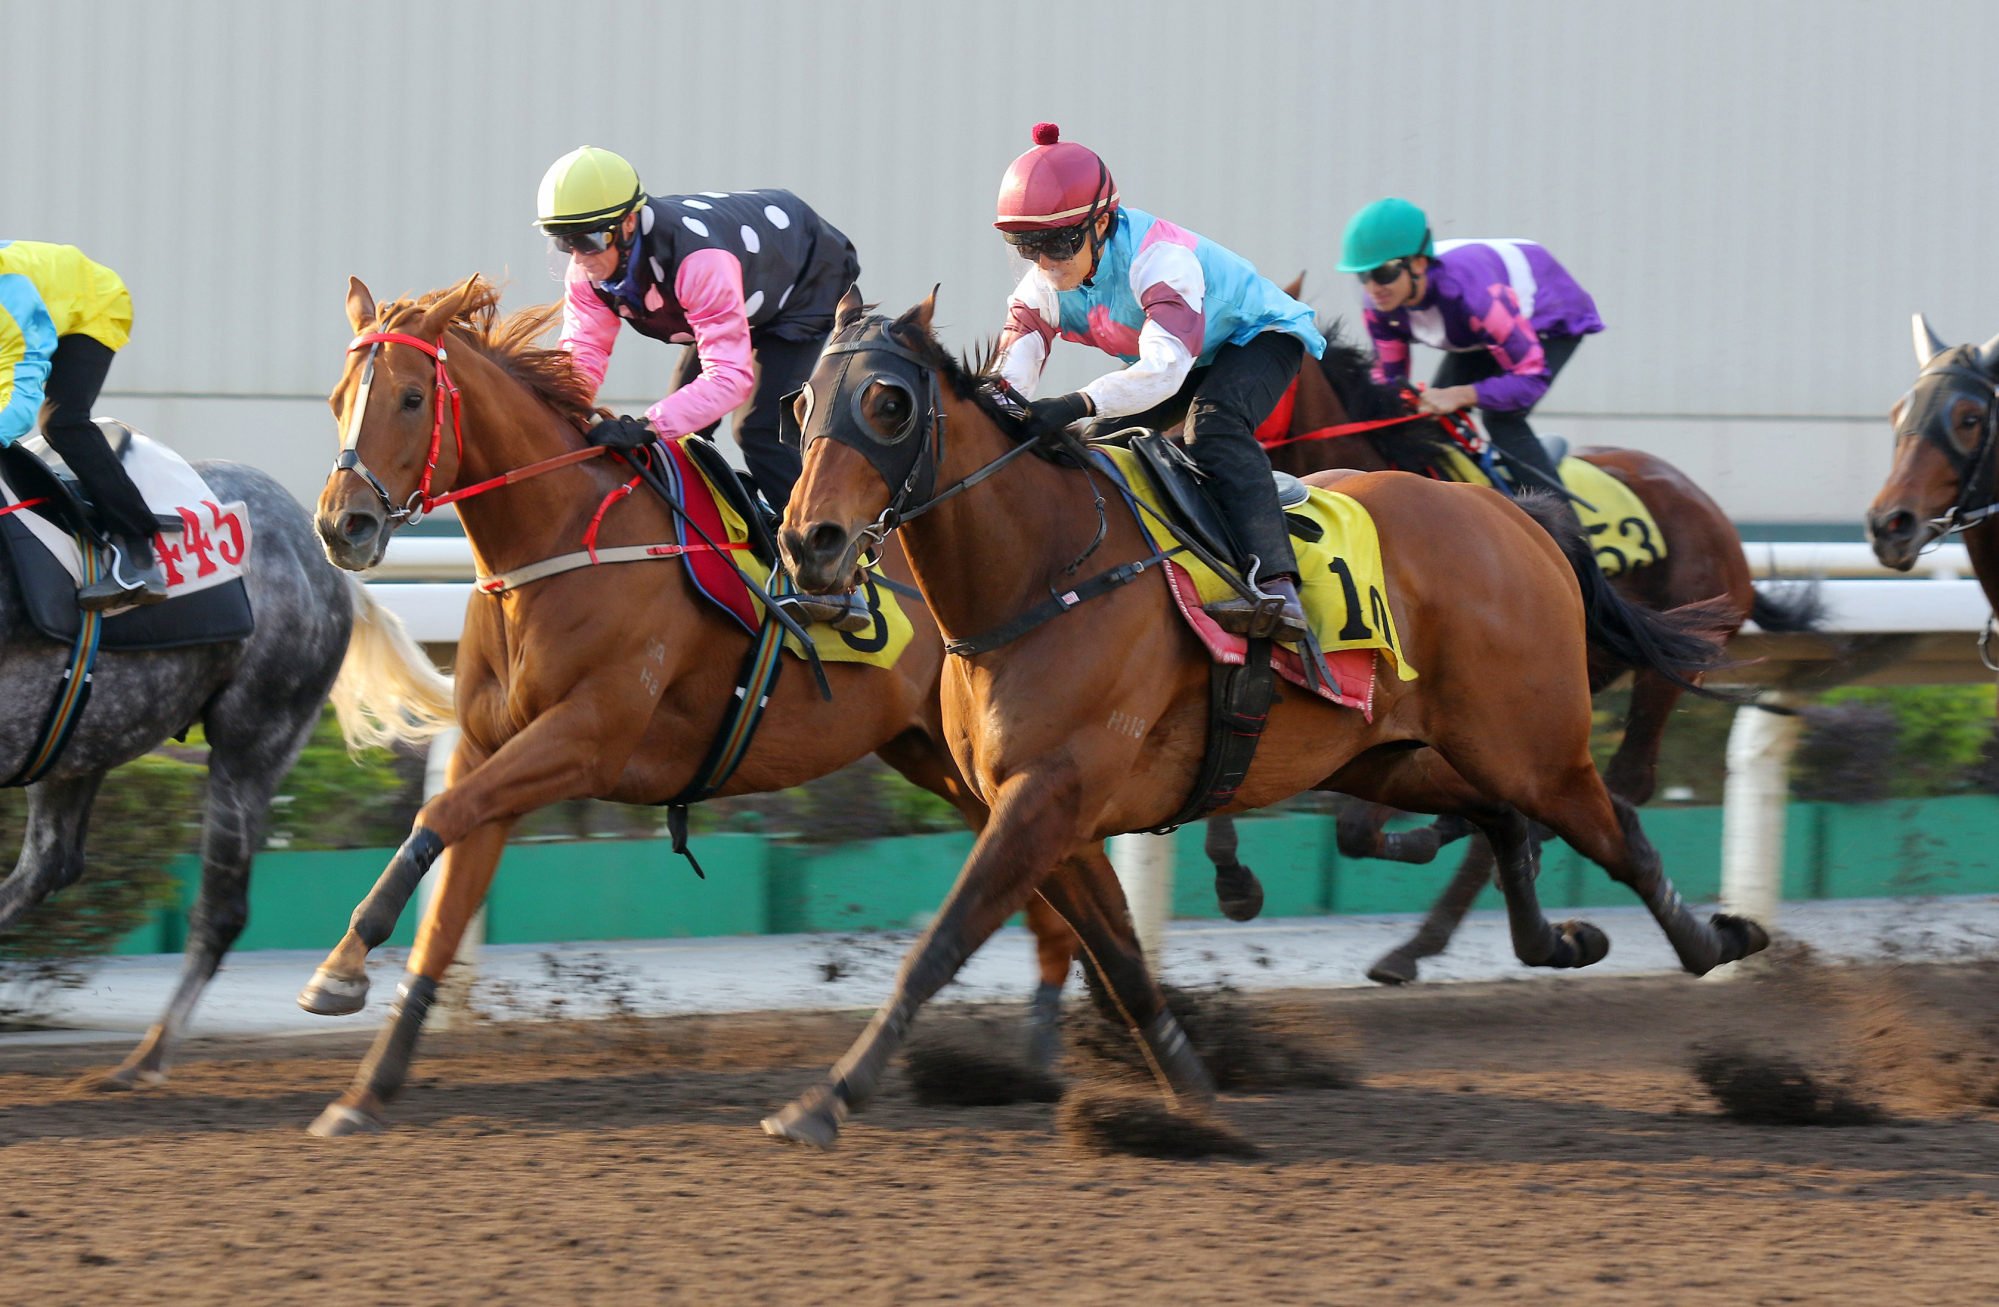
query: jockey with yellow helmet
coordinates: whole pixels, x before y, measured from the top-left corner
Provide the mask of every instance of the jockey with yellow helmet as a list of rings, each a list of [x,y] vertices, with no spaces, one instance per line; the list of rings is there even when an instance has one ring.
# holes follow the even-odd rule
[[[1240,256],[1178,225],[1123,204],[1107,167],[1092,150],[1061,139],[1055,124],[1036,125],[1033,147],[1010,164],[1000,185],[995,226],[1031,265],[1009,299],[996,365],[1000,376],[1025,396],[1033,396],[1055,337],[1095,346],[1128,364],[1069,394],[1030,402],[1029,425],[1042,433],[1093,418],[1103,425],[1170,426],[1185,414],[1188,452],[1211,481],[1255,586],[1283,601],[1276,623],[1265,626],[1251,600],[1230,599],[1207,609],[1226,630],[1295,642],[1307,630],[1297,591],[1298,571],[1264,451],[1253,435],[1297,374],[1306,353],[1318,358],[1326,345],[1309,308],[1285,294]]]
[[[801,469],[800,452],[779,439],[779,398],[804,385],[832,328],[837,302],[858,278],[858,257],[849,239],[788,190],[770,189],[648,197],[632,164],[609,150],[586,146],[562,156],[548,169],[539,186],[537,224],[569,259],[560,342],[575,367],[600,387],[621,325],[663,342],[688,345],[672,390],[641,417],[621,416],[603,420],[589,433],[591,442],[621,449],[691,433],[710,435],[723,416],[736,412],[736,437],[753,480],[769,504],[781,514]],[[786,597],[804,621],[829,621],[843,630],[865,629],[871,620],[859,595]]]
[[[167,580],[153,548],[158,522],[91,415],[114,356],[129,340],[133,312],[129,292],[117,274],[70,245],[0,240],[0,446],[33,434],[38,422],[46,439],[80,481],[100,520],[110,528],[114,553],[105,577],[78,590],[79,606],[91,610],[157,603],[167,598]]]

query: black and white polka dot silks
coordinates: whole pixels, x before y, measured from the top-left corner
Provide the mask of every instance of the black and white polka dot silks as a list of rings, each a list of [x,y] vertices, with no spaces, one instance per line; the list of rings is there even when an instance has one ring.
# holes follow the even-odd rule
[[[704,192],[651,198],[640,211],[640,231],[622,279],[594,287],[602,300],[642,334],[674,343],[692,342],[692,332],[673,291],[680,261],[699,250],[720,248],[742,264],[745,314],[754,333],[781,340],[802,341],[823,338],[829,331],[838,300],[859,276],[858,257],[849,239],[788,190],[763,189],[732,192]]]

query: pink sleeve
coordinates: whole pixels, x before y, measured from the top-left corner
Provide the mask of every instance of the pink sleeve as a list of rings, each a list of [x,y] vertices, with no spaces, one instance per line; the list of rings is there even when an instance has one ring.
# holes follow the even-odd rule
[[[575,368],[591,378],[593,389],[601,386],[622,320],[596,295],[587,277],[572,264],[566,280],[559,346],[570,354]]]
[[[676,272],[674,292],[694,334],[701,365],[700,375],[649,409],[646,417],[664,436],[673,437],[698,431],[740,406],[753,392],[754,373],[742,284],[742,267],[736,257],[720,249],[703,249],[684,258]]]

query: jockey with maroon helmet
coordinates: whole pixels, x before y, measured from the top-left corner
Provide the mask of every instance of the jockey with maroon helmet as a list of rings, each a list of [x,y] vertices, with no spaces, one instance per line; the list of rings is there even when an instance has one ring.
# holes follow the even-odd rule
[[[1252,434],[1296,376],[1306,353],[1319,357],[1325,344],[1309,308],[1283,293],[1240,256],[1188,230],[1123,204],[1107,165],[1087,147],[1061,140],[1054,124],[1035,126],[1035,146],[1011,163],[1000,186],[995,227],[1032,264],[1010,298],[996,365],[999,376],[1025,396],[1033,396],[1055,337],[1096,346],[1128,364],[1068,395],[1030,401],[1028,423],[1034,434],[1047,434],[1093,417],[1103,425],[1168,427],[1185,416],[1187,450],[1215,487],[1250,580],[1267,602],[1233,599],[1208,606],[1218,623],[1233,632],[1297,641],[1307,630],[1296,587],[1298,572],[1264,451]],[[1283,600],[1274,624],[1268,616],[1270,595]]]

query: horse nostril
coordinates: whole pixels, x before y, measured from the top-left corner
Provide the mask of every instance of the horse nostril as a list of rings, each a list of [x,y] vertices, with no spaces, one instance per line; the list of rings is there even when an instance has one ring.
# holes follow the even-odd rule
[[[847,533],[835,524],[823,521],[811,527],[804,535],[802,556],[823,562],[830,561],[844,550],[847,540]]]
[[[359,545],[372,539],[379,529],[379,524],[372,515],[358,512],[350,512],[342,516],[339,523],[339,531],[344,540],[350,544]]]
[[[1914,515],[1906,510],[1899,510],[1877,521],[1876,533],[1879,538],[1895,540],[1904,539],[1914,532],[1916,521]]]

